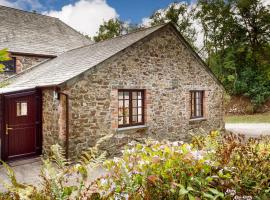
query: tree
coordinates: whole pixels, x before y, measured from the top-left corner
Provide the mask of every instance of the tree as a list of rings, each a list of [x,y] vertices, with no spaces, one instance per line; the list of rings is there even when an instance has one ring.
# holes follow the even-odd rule
[[[195,45],[196,33],[195,29],[192,25],[192,23],[194,23],[193,19],[194,19],[193,11],[190,6],[186,3],[172,3],[167,8],[155,11],[153,15],[151,16],[150,17],[150,23],[152,26],[155,25],[162,24],[170,21],[173,22],[184,37],[195,49]]]
[[[270,45],[269,41],[270,37],[270,10],[258,0],[199,0],[196,15],[202,25],[204,33],[204,46],[208,56],[207,62],[213,71],[221,81],[230,94],[243,95],[250,97],[255,107],[256,108],[269,98],[270,94],[270,55],[269,51]]]
[[[93,38],[95,42],[97,42],[112,38],[118,36],[123,35],[121,34],[126,34],[129,30],[127,25],[121,21],[117,19],[110,19],[109,21],[105,22],[101,25],[100,24],[99,30],[96,37],[95,35]]]

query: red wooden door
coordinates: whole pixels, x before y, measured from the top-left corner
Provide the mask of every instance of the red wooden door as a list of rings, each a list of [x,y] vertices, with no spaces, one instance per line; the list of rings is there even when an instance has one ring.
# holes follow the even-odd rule
[[[28,93],[16,95],[16,94],[6,96],[5,101],[5,122],[4,126],[5,144],[5,156],[7,160],[13,159],[15,158],[36,155],[38,152],[38,148],[39,144],[38,140],[39,138],[38,134],[39,114],[36,112],[40,112],[37,105],[38,103],[35,92],[28,92]]]

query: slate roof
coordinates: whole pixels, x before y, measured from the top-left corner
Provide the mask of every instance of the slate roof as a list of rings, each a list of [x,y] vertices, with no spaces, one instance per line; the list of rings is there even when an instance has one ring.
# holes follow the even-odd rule
[[[62,54],[55,58],[44,62],[28,69],[6,80],[10,84],[4,88],[0,88],[0,93],[23,90],[24,89],[31,89],[37,87],[55,86],[65,82],[95,66],[140,40],[152,33],[165,26],[167,24],[163,25],[157,26],[145,29],[122,36],[100,42],[79,48],[68,51]]]
[[[66,51],[83,46],[87,45],[91,43],[87,38],[64,23],[60,20],[56,18],[15,9],[3,6],[0,6],[0,49],[7,48],[11,52],[15,52],[31,54],[52,55],[58,55]]]

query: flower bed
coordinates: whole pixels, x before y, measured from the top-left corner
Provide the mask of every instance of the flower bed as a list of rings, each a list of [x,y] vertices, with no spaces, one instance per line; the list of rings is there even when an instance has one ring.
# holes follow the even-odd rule
[[[35,188],[35,193],[41,195],[46,191],[48,199],[150,199],[187,199],[191,200],[214,199],[260,199],[265,200],[270,199],[270,142],[269,138],[253,139],[246,140],[241,137],[233,135],[228,135],[220,136],[218,132],[213,132],[206,136],[195,136],[190,144],[179,141],[173,142],[164,141],[160,142],[148,140],[144,144],[134,143],[129,144],[123,152],[123,157],[108,160],[104,163],[104,167],[110,172],[107,175],[96,180],[90,184],[86,184],[84,177],[89,176],[84,167],[90,163],[85,162],[74,166],[61,166],[69,173],[79,173],[82,179],[78,178],[78,184],[71,186],[65,187],[64,180],[69,178],[63,174],[63,180],[59,178],[52,180],[43,173],[44,179],[50,187],[45,190],[45,186],[39,190]],[[55,186],[65,195],[60,196],[50,195],[55,193]],[[15,191],[10,191],[9,195],[18,195]],[[51,167],[46,160],[46,165]],[[50,184],[53,181],[55,185]]]

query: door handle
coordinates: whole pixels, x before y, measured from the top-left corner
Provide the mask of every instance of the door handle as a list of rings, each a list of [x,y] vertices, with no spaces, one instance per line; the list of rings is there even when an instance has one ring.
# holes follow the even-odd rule
[[[6,135],[8,135],[10,133],[7,131],[12,130],[13,130],[13,128],[9,128],[7,123],[6,126]]]

